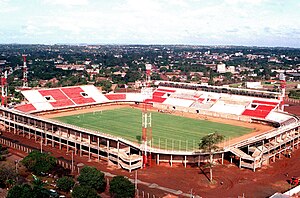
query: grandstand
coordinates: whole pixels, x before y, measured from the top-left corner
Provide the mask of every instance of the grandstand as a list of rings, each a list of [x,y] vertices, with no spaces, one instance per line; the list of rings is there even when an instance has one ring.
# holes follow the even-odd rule
[[[229,153],[236,155],[240,160],[239,167],[246,167],[254,170],[277,155],[286,151],[288,146],[293,148],[299,144],[299,118],[281,110],[281,93],[264,91],[211,86],[205,85],[159,81],[156,88],[143,89],[140,93],[112,93],[104,94],[92,85],[21,91],[27,101],[22,104],[15,106],[14,110],[0,109],[4,115],[1,119],[3,125],[16,133],[25,133],[37,135],[41,133],[48,133],[47,137],[55,144],[71,146],[91,156],[97,156],[104,152],[107,159],[128,170],[140,168],[143,160],[139,154],[147,148],[119,137],[114,137],[108,134],[99,133],[89,130],[41,118],[30,114],[38,114],[56,112],[64,110],[75,111],[79,108],[86,108],[98,105],[147,103],[157,109],[164,111],[174,111],[219,118],[236,120],[244,122],[256,122],[271,125],[277,127],[272,130],[243,141],[224,147],[223,151],[216,152],[216,159]],[[148,146],[157,163],[164,162],[174,163],[179,162],[184,164],[191,163],[199,163],[198,155],[203,155],[205,160],[205,154],[195,150],[179,151],[173,150],[171,151]],[[76,140],[79,134],[82,141]],[[34,130],[29,127],[34,126]],[[72,135],[68,134],[71,130]]]

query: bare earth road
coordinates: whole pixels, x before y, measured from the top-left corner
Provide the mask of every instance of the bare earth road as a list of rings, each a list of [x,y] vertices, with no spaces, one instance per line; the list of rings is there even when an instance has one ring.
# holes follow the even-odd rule
[[[290,178],[286,176],[286,172],[290,176],[300,176],[300,149],[294,152],[291,158],[282,157],[269,166],[265,166],[255,172],[247,169],[240,169],[235,165],[227,162],[223,165],[218,165],[213,169],[213,173],[215,184],[209,184],[208,180],[201,170],[197,167],[189,167],[185,168],[181,165],[170,167],[167,163],[159,166],[155,165],[138,171],[138,179],[145,182],[184,192],[185,193],[189,193],[192,189],[193,194],[203,197],[231,197],[235,197],[244,195],[246,197],[267,197],[278,191],[281,192],[287,190],[289,186],[286,180]],[[102,171],[109,172],[116,175],[124,175],[130,178],[134,179],[135,172],[130,173],[121,169],[116,169],[115,166],[108,166],[106,162],[101,160],[100,162],[92,161],[88,162],[87,157],[79,157],[77,154],[74,159],[76,163],[83,163],[87,165],[95,166]],[[34,147],[40,149],[40,144],[22,137],[8,133],[3,133],[3,136],[17,140]],[[50,152],[56,157],[63,157],[70,160],[70,155],[67,156],[65,150],[52,149],[50,146],[44,146],[43,149]],[[139,185],[139,188],[158,196],[164,196],[167,192],[141,185]],[[22,154],[22,152],[13,150],[11,151]],[[208,172],[208,170],[204,170],[204,172]]]

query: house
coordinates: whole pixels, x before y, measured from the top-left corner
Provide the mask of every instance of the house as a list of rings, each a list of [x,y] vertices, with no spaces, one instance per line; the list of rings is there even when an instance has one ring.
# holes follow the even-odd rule
[[[75,64],[77,65],[73,64],[59,64],[54,66],[58,69],[69,70],[74,70],[81,71],[85,70],[85,65],[81,64]]]

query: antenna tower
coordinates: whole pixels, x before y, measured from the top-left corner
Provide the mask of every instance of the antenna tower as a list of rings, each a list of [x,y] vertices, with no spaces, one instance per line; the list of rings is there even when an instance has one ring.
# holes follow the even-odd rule
[[[147,64],[145,65],[146,69],[146,87],[150,87],[151,79],[151,73],[152,65],[151,64]]]
[[[7,106],[7,101],[8,91],[7,76],[7,70],[5,70],[2,75],[1,78],[1,105],[3,106]]]
[[[284,101],[286,90],[286,79],[284,74],[282,73],[280,73],[279,76],[280,83],[281,93],[280,99],[281,103],[281,110],[284,111]]]
[[[27,68],[26,59],[27,55],[22,54],[24,55],[22,55],[23,59],[23,87],[28,87],[28,80],[27,75],[28,77],[28,72]]]

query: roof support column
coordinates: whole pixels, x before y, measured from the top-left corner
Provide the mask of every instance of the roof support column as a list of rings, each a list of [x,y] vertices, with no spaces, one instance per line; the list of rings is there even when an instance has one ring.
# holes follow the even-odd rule
[[[45,138],[45,145],[47,145],[48,144],[47,139],[47,126],[46,121],[44,126]]]
[[[11,132],[11,114],[9,112],[8,117],[8,121],[9,119],[8,124],[8,130],[10,134]]]
[[[16,117],[14,113],[14,120],[13,118],[14,122],[14,134],[16,134]],[[24,137],[24,136],[23,135],[23,137]]]
[[[107,141],[107,153],[108,163],[109,161],[109,149],[110,145],[108,144],[110,144],[108,138]]]
[[[52,147],[54,147],[54,134],[53,123],[51,126],[52,140]]]
[[[223,166],[224,162],[224,153],[222,153],[221,156],[221,163]]]
[[[88,135],[88,139],[89,145],[88,143],[89,147],[88,145],[89,149],[88,153],[89,157],[89,162],[91,159],[91,154],[90,150],[91,142],[91,135]]]
[[[118,168],[120,166],[119,163],[119,145],[120,147],[119,143],[119,139],[117,142],[117,162]]]
[[[131,159],[129,155],[129,172],[131,172],[132,167],[131,167]],[[129,154],[130,155],[130,154]]]
[[[100,145],[99,138],[97,135],[97,142],[98,154],[97,159],[99,162],[100,158]]]
[[[61,136],[61,127],[59,127],[59,149],[61,150],[62,149]]]
[[[37,126],[36,124],[35,127],[35,141],[36,143],[37,136],[36,132]],[[23,133],[25,132],[24,128],[25,129],[23,126]],[[24,116],[23,119],[24,121]]]
[[[75,152],[74,150],[75,153],[73,154],[77,155],[77,144],[78,140],[77,142],[78,139],[76,130],[74,133],[75,133],[74,141],[75,145]]]
[[[82,132],[80,132],[80,158],[82,155]]]

